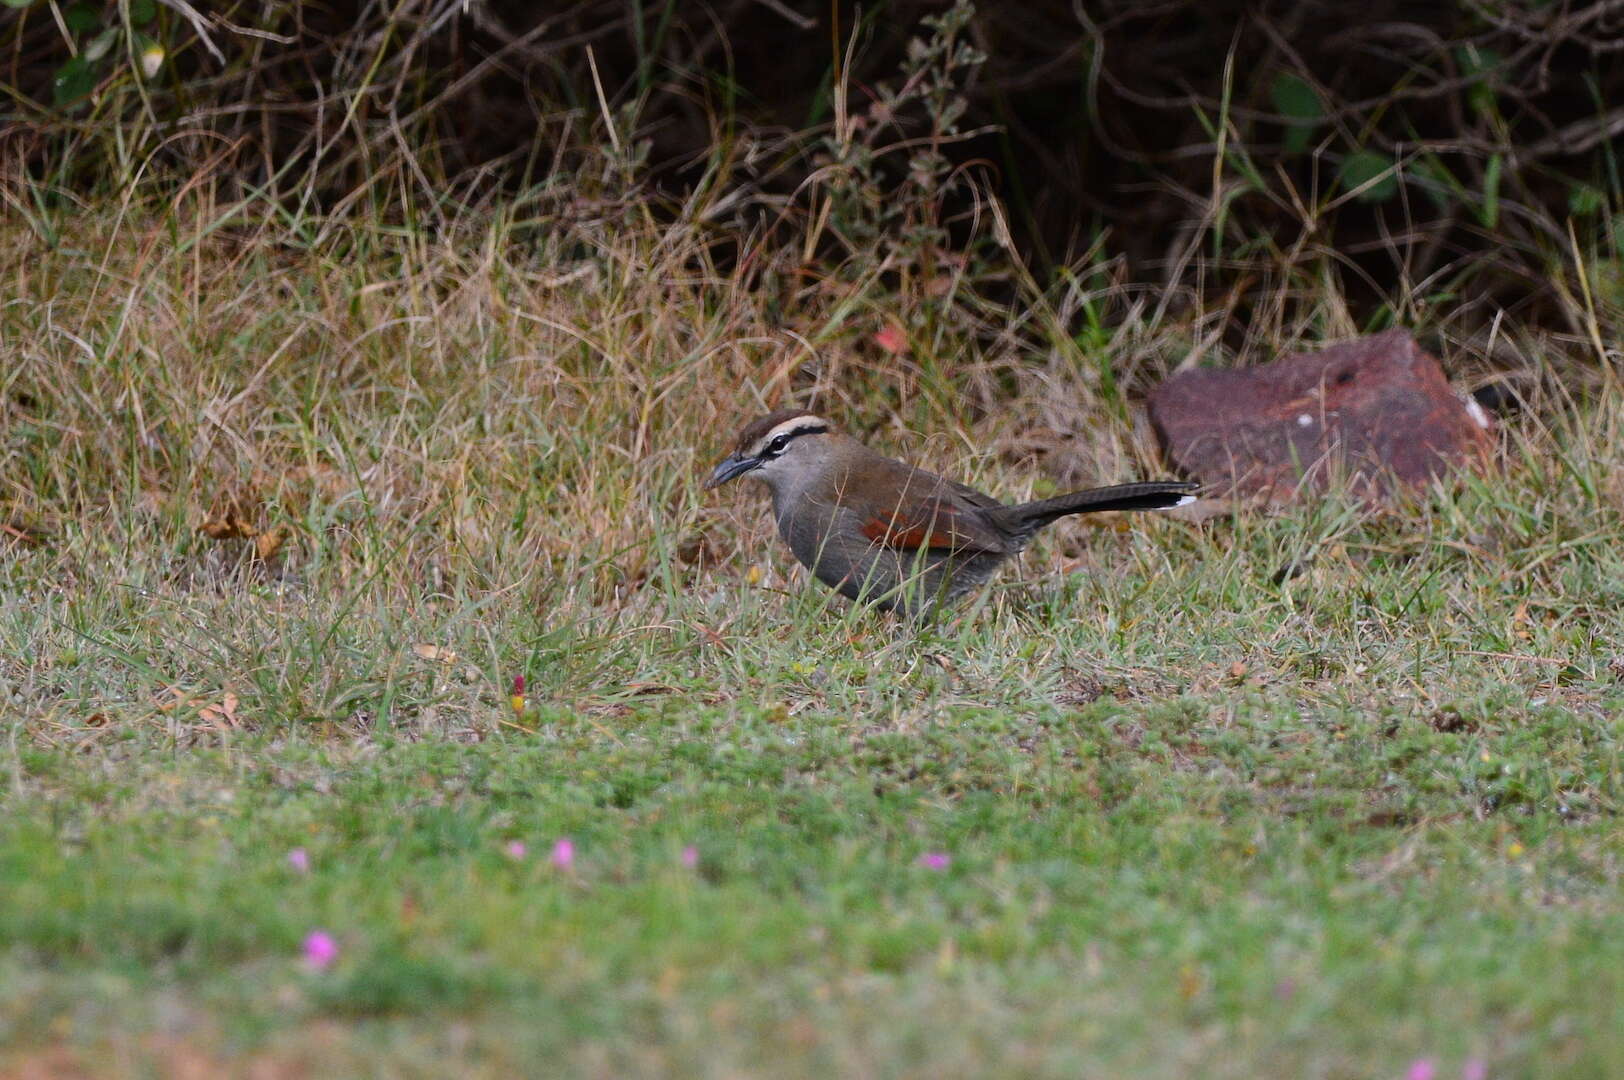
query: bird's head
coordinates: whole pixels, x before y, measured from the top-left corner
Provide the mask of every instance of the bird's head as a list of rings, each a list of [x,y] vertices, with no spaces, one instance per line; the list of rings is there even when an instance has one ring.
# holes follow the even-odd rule
[[[772,487],[801,468],[807,468],[822,455],[822,445],[835,429],[819,415],[803,410],[786,410],[772,413],[748,424],[739,435],[734,450],[716,466],[705,485],[707,489],[714,488],[746,474],[752,474]]]

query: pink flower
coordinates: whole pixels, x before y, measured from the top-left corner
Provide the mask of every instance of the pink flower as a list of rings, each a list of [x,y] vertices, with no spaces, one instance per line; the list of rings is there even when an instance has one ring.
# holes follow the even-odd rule
[[[916,861],[919,866],[935,871],[942,871],[947,869],[951,863],[951,858],[949,854],[938,852],[928,852],[920,855]]]
[[[303,961],[306,969],[312,972],[320,972],[331,966],[338,956],[339,948],[335,939],[328,932],[317,930],[310,933],[304,938],[302,946]]]
[[[1482,1058],[1469,1058],[1463,1063],[1461,1073],[1461,1080],[1488,1080],[1488,1069],[1487,1064]]]
[[[1405,1080],[1434,1080],[1436,1073],[1435,1063],[1429,1058],[1421,1058],[1412,1062],[1408,1067],[1405,1074]]]
[[[688,869],[693,869],[697,867],[699,860],[699,853],[697,847],[693,845],[688,845],[683,848],[680,856],[682,865]]]
[[[286,858],[289,865],[293,870],[299,873],[307,873],[310,868],[310,861],[307,851],[302,847],[297,847],[289,851]]]
[[[568,838],[564,838],[557,841],[552,848],[550,859],[552,865],[561,869],[568,869],[572,867],[574,859],[574,849],[572,841]]]
[[[515,860],[521,860],[525,858],[527,854],[527,847],[524,842],[517,840],[513,840],[508,842],[504,847],[504,851],[507,856]]]

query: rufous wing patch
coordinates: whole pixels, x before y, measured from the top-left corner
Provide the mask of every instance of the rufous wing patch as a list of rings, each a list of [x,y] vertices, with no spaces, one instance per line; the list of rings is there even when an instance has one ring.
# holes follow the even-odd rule
[[[954,530],[949,521],[935,520],[925,522],[904,520],[899,516],[880,515],[869,519],[861,528],[863,535],[870,540],[885,546],[905,550],[934,549],[962,549],[976,546],[972,538]]]

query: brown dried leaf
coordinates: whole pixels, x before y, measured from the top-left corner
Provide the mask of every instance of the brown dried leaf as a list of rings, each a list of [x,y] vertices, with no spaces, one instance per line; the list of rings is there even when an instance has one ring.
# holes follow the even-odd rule
[[[444,647],[426,643],[419,643],[412,646],[413,653],[420,658],[428,661],[448,664],[453,663],[458,659],[457,654],[453,651]]]
[[[268,561],[280,550],[287,538],[289,532],[286,528],[278,526],[261,533],[254,539],[256,557],[262,561]]]
[[[166,712],[186,706],[192,706],[198,704],[201,699],[191,697],[177,685],[171,685],[160,689],[156,695],[156,708],[160,711]]]
[[[1194,965],[1186,964],[1180,967],[1178,974],[1178,988],[1181,998],[1187,1001],[1192,1000],[1200,994],[1204,987],[1205,982],[1200,971]]]
[[[237,711],[239,700],[236,695],[228,691],[223,696],[221,702],[206,705],[199,709],[198,715],[201,719],[210,723],[218,729],[236,728],[240,726],[237,717]]]
[[[655,695],[681,692],[678,687],[660,683],[640,682],[632,682],[625,685],[629,692],[638,695]]]
[[[1531,632],[1525,628],[1530,621],[1527,601],[1522,601],[1512,616],[1513,636],[1522,641],[1529,641],[1532,637]]]
[[[239,514],[237,508],[233,507],[225,512],[222,517],[208,519],[198,527],[198,532],[212,540],[250,539],[259,535],[259,530]]]
[[[7,522],[0,522],[0,543],[15,542],[25,547],[36,548],[45,544],[51,534],[44,530],[17,520]]]

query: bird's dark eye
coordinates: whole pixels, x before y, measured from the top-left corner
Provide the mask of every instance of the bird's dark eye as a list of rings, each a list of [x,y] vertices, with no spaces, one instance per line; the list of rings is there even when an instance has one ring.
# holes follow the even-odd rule
[[[769,443],[768,452],[775,453],[782,451],[786,446],[790,436],[786,434],[777,436]]]

